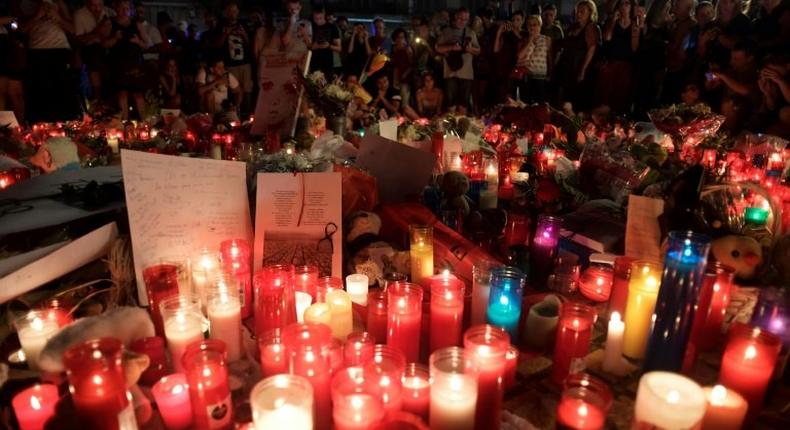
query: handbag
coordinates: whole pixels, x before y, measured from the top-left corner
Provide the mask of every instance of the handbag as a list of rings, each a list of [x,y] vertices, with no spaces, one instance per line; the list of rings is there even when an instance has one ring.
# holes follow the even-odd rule
[[[447,53],[445,59],[448,67],[451,71],[455,72],[459,70],[464,67],[464,62],[463,55],[464,51],[452,51]],[[466,28],[464,28],[461,39],[463,42],[465,39],[465,34]]]

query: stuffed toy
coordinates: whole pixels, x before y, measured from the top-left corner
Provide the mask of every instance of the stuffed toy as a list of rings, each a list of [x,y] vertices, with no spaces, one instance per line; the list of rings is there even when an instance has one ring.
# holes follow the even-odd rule
[[[361,273],[367,275],[371,284],[382,278],[384,274],[392,272],[409,273],[409,257],[407,251],[395,251],[390,244],[382,240],[379,236],[382,224],[381,218],[373,212],[359,211],[347,217],[345,246],[348,264],[346,268],[349,273]]]
[[[80,168],[80,160],[77,146],[69,137],[51,137],[39,147],[36,153],[30,157],[30,163],[38,167],[47,174],[60,169],[71,170],[76,170]]]
[[[443,194],[442,207],[445,210],[460,210],[464,217],[469,215],[471,208],[471,199],[466,195],[470,188],[470,184],[468,178],[463,173],[455,171],[451,171],[437,177],[437,183]]]

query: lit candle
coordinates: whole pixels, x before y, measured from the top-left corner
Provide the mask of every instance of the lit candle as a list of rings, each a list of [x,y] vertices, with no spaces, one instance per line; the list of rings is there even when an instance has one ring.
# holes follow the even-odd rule
[[[363,366],[367,382],[375,388],[382,401],[385,412],[389,415],[398,412],[402,409],[402,401],[403,393],[402,378],[406,368],[406,358],[402,352],[387,345],[375,345],[372,358],[365,362]]]
[[[450,160],[449,166],[447,171],[456,171],[461,172],[463,169],[463,163],[461,154],[453,152],[451,152],[448,157]]]
[[[488,183],[488,190],[496,190],[498,185],[499,180],[498,163],[495,158],[490,158],[485,161],[485,167],[484,169],[486,182]]]
[[[376,387],[371,387],[366,378],[361,368],[355,367],[350,367],[334,375],[332,379],[332,393],[334,426],[335,430],[366,430],[371,428],[382,420],[384,416],[384,408]]]
[[[705,167],[710,170],[715,169],[717,160],[717,150],[713,148],[708,148],[703,151],[702,160],[701,164]]]
[[[313,430],[313,390],[309,381],[302,377],[294,375],[276,375],[265,379],[256,384],[251,393],[251,405],[255,430],[285,429],[296,430]]]
[[[734,323],[730,328],[728,341],[722,357],[721,368],[718,382],[722,385],[741,394],[749,405],[746,421],[750,422],[757,416],[762,408],[764,396],[774,370],[781,347],[780,338],[772,333],[741,323]]]
[[[157,335],[163,338],[165,333],[161,311],[161,302],[169,298],[179,296],[178,267],[173,264],[156,264],[143,269],[143,278],[145,285],[150,311]]]
[[[404,354],[408,362],[416,362],[419,358],[420,337],[422,313],[422,301],[423,293],[422,288],[415,284],[407,283],[395,283],[387,287],[388,314],[387,337],[387,345],[399,350]]]
[[[694,353],[709,350],[717,344],[721,336],[722,325],[730,297],[730,291],[734,280],[735,272],[732,268],[716,263],[709,263],[702,286],[689,341],[693,346]]]
[[[374,339],[379,339],[379,341],[385,341],[387,337],[387,294],[385,290],[380,289],[378,290],[369,292],[367,303],[367,312],[366,331],[372,335]]]
[[[628,296],[628,288],[631,275],[631,269],[634,258],[626,256],[620,256],[615,259],[614,266],[612,288],[609,300],[608,313],[617,312],[624,316],[626,304]]]
[[[312,297],[316,297],[316,288],[319,276],[319,267],[312,265],[295,266],[295,272],[294,285],[295,291],[300,291],[308,294]]]
[[[727,390],[723,385],[717,385],[713,387],[705,387],[704,392],[707,400],[705,413],[702,421],[701,430],[737,430],[741,429],[747,410],[748,404],[742,396],[733,390]]]
[[[253,314],[253,299],[251,279],[251,248],[248,242],[244,239],[233,239],[221,241],[219,253],[221,264],[223,271],[231,273],[237,278],[239,285],[242,308],[242,318],[247,318]],[[292,275],[293,272],[293,266],[290,266]]]
[[[603,370],[610,373],[618,373],[622,366],[623,358],[622,359],[623,334],[625,327],[618,312],[612,312],[609,323],[608,322],[607,336],[602,365]]]
[[[593,326],[595,321],[596,315],[595,309],[585,304],[570,302],[560,304],[560,314],[558,323],[554,354],[552,358],[553,362],[551,376],[555,383],[561,384],[569,374],[579,367],[578,362],[583,360],[589,352]]]
[[[692,429],[699,425],[704,415],[706,402],[703,390],[697,383],[686,377],[675,373],[659,371],[645,373],[640,379],[635,404],[635,411],[633,428]]]
[[[288,373],[288,358],[280,328],[271,330],[259,337],[259,342],[260,358],[262,375],[264,378],[278,374]]]
[[[540,215],[537,222],[537,226],[530,253],[530,282],[533,287],[539,289],[546,289],[548,276],[553,273],[559,238],[560,231],[562,220],[556,217],[544,215]]]
[[[20,392],[13,397],[12,404],[20,430],[43,430],[48,420],[55,415],[55,409],[59,399],[58,390],[56,386],[52,384],[37,384]]]
[[[470,325],[486,324],[486,315],[489,302],[490,285],[491,277],[491,270],[499,265],[496,262],[483,260],[474,263],[473,270],[472,301]]]
[[[295,296],[297,316],[297,322],[304,322],[304,314],[307,308],[310,307],[313,299],[311,295],[305,292],[300,291],[296,291]]]
[[[165,335],[171,355],[173,367],[176,372],[183,372],[182,358],[188,346],[204,339],[202,326],[203,318],[197,305],[186,298],[182,297],[174,297],[165,300],[161,304],[161,310],[164,321],[165,329]]]
[[[255,326],[256,334],[260,334],[276,328],[282,328],[291,323],[296,321],[295,295],[292,309],[289,300],[293,285],[293,265],[270,265],[263,268],[254,275],[253,282],[256,299],[255,308]]]
[[[130,350],[138,353],[147,355],[149,358],[149,365],[140,377],[140,384],[147,386],[151,386],[158,382],[161,378],[169,373],[164,339],[157,336],[143,338],[137,339],[128,346]]]
[[[38,307],[43,313],[43,314],[48,320],[53,321],[61,328],[73,322],[73,317],[70,312],[71,312],[72,304],[60,298],[54,298],[47,300]]]
[[[515,385],[518,364],[520,352],[514,345],[510,345],[506,354],[505,359],[505,366],[504,381],[503,383],[505,391]]]
[[[192,285],[195,291],[194,292],[199,297],[203,306],[205,306],[205,294],[212,280],[218,275],[219,269],[219,254],[211,252],[208,248],[203,248],[200,253],[190,259],[192,280]]]
[[[510,338],[507,332],[499,328],[489,325],[472,326],[464,335],[464,348],[471,356],[477,371],[477,386],[478,390],[476,407],[475,428],[482,428],[495,430],[500,428],[501,422],[501,414],[504,391],[504,375],[506,367],[506,356],[510,343]]]
[[[123,346],[120,340],[113,338],[97,338],[75,345],[66,350],[63,359],[69,384],[69,390],[80,422],[85,428],[130,430],[137,429],[136,417],[126,385],[125,371],[122,360]]]
[[[200,430],[233,429],[233,407],[228,379],[225,344],[221,340],[211,339],[209,340],[201,340],[190,344],[184,353],[182,361],[188,384],[193,415],[193,428]]]
[[[329,347],[329,357],[330,369],[333,374],[341,370],[344,366],[344,358],[345,341],[335,338],[333,338]]]
[[[168,376],[162,377],[151,389],[159,411],[166,428],[172,430],[177,430],[189,428],[192,423],[192,412],[188,387],[186,376],[180,373],[176,373]]]
[[[662,266],[658,263],[645,260],[638,260],[633,263],[630,277],[627,302],[625,310],[625,327],[623,341],[623,354],[633,359],[640,359],[644,357],[645,350],[652,323],[652,317],[659,289]]]
[[[409,225],[410,237],[410,251],[411,273],[411,281],[415,283],[421,283],[423,279],[432,276],[434,271],[433,240],[433,230],[432,226],[427,226]]]
[[[326,301],[329,306],[331,315],[330,324],[333,336],[338,339],[343,340],[353,331],[353,325],[352,302],[348,293],[342,290],[334,290],[326,294]]]
[[[375,340],[371,334],[366,332],[351,333],[346,340],[344,350],[344,364],[346,367],[361,366],[374,356]]]
[[[475,407],[477,400],[477,378],[475,366],[463,349],[456,347],[452,347],[434,352],[430,358],[430,370],[432,382],[430,393],[430,430],[473,430],[475,426]]]
[[[368,276],[361,274],[351,274],[346,277],[346,290],[352,301],[363,306],[367,306],[367,300],[369,281]]]
[[[305,310],[304,315],[304,322],[308,323],[323,324],[327,325],[329,327],[332,319],[332,315],[329,304],[325,303],[314,303]]]
[[[428,367],[417,363],[408,363],[402,380],[403,390],[403,401],[402,406],[404,411],[411,413],[427,421],[430,402],[430,375]]]
[[[316,289],[316,294],[314,298],[314,303],[321,303],[326,302],[326,295],[329,291],[336,290],[343,290],[343,280],[339,278],[328,276],[318,278]]]
[[[43,311],[29,311],[28,313],[14,321],[20,343],[25,356],[25,360],[32,371],[38,369],[38,360],[41,352],[49,339],[55,335],[59,330],[58,324],[54,321],[48,319]]]
[[[332,334],[328,325],[307,323],[295,323],[288,326],[283,330],[283,337],[289,357],[289,368],[292,374],[305,377],[312,384],[314,397],[314,421],[316,430],[330,430],[332,423],[331,392],[331,371],[328,354],[332,343]]]
[[[489,303],[487,311],[487,319],[488,323],[506,330],[510,335],[512,339],[518,339],[518,324],[520,320],[523,290],[526,279],[526,275],[518,269],[511,267],[503,267],[492,270]]]
[[[210,324],[210,337],[214,339],[219,339],[225,342],[227,349],[227,360],[232,363],[237,361],[242,358],[241,337],[241,304],[239,298],[239,290],[234,288],[228,289],[221,279],[215,290],[208,293],[207,300],[207,311]]]
[[[583,272],[579,280],[579,290],[584,297],[596,302],[604,302],[609,300],[614,276],[611,268],[600,265],[592,265]]]
[[[110,147],[112,154],[119,154],[119,140],[118,136],[114,130],[110,130],[112,131],[108,131],[106,136],[108,146]]]
[[[570,376],[565,384],[561,398],[557,408],[557,429],[566,430],[599,430],[604,428],[606,420],[606,415],[612,403],[612,393],[606,384],[602,381],[587,374],[578,374]]]
[[[429,348],[430,352],[443,348],[460,344],[462,328],[462,321],[464,309],[464,284],[452,275],[447,272],[431,278],[430,297],[430,329]]]

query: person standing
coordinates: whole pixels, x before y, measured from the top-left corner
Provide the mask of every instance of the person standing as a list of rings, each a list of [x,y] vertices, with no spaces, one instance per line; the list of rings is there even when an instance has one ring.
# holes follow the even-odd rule
[[[106,52],[101,42],[108,37],[111,26],[110,13],[101,0],[86,0],[85,6],[76,10],[73,17],[75,35],[80,47],[81,60],[85,68],[90,86],[90,97],[97,100],[103,98],[102,89],[102,83],[108,76]]]
[[[302,9],[301,0],[286,0],[286,9],[288,18],[281,32],[282,36],[282,41],[288,57],[294,59],[303,57],[309,51],[312,44],[312,26],[310,21],[301,19],[300,14]]]
[[[480,48],[475,34],[467,26],[469,19],[469,13],[467,9],[462,7],[455,12],[453,20],[453,25],[442,30],[437,42],[436,51],[444,56],[444,67],[445,91],[447,98],[448,110],[463,115],[467,114],[471,92],[472,82],[474,78],[473,57],[480,54]]]
[[[531,104],[536,103],[544,103],[547,99],[547,84],[550,73],[552,39],[548,36],[541,34],[541,16],[536,14],[526,17],[527,34],[522,43],[518,56],[519,65],[523,65],[526,71],[525,77],[525,94],[521,94],[521,99]]]
[[[629,113],[631,105],[633,88],[632,65],[635,54],[639,46],[641,31],[641,17],[634,15],[631,0],[618,0],[615,10],[606,25],[604,35],[603,58],[596,77],[595,94],[595,100],[598,105],[608,105],[615,113]]]
[[[341,51],[340,33],[336,26],[326,21],[326,9],[322,6],[315,6],[312,13],[313,17],[312,25],[313,37],[311,48],[312,52],[310,71],[321,71],[329,81],[334,74],[335,67],[334,60],[334,53]]]
[[[231,0],[224,6],[224,19],[222,31],[214,42],[214,47],[222,51],[226,69],[238,80],[242,96],[239,108],[242,113],[248,112],[253,83],[251,60],[250,37],[246,29],[239,21],[239,8],[235,0]]]
[[[494,50],[496,63],[495,72],[495,77],[499,83],[498,90],[499,99],[502,100],[509,96],[516,98],[515,94],[525,81],[525,73],[524,64],[521,64],[521,68],[517,70],[518,64],[520,47],[525,46],[522,42],[525,35],[523,34],[524,12],[519,10],[512,13],[510,21],[506,21],[499,26],[495,37]]]
[[[591,0],[580,0],[575,6],[575,23],[569,30],[562,42],[562,51],[555,69],[555,80],[558,87],[560,102],[572,101],[576,111],[585,109],[589,97],[588,93],[589,88],[585,87],[584,83],[587,76],[588,69],[601,42],[601,32],[597,23],[598,17],[596,4]]]

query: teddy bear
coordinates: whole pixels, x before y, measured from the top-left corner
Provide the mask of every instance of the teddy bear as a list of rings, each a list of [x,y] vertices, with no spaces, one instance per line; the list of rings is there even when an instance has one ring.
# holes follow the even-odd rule
[[[350,215],[347,219],[345,247],[347,256],[347,273],[361,273],[367,275],[372,285],[386,273],[394,272],[403,273],[409,273],[409,257],[407,251],[395,251],[390,244],[383,240],[379,236],[382,224],[381,218],[376,213],[365,211],[358,211]]]
[[[471,199],[466,195],[470,188],[469,180],[464,173],[456,171],[451,171],[438,176],[436,181],[442,193],[442,208],[445,210],[460,210],[464,217],[468,216],[471,210]]]

